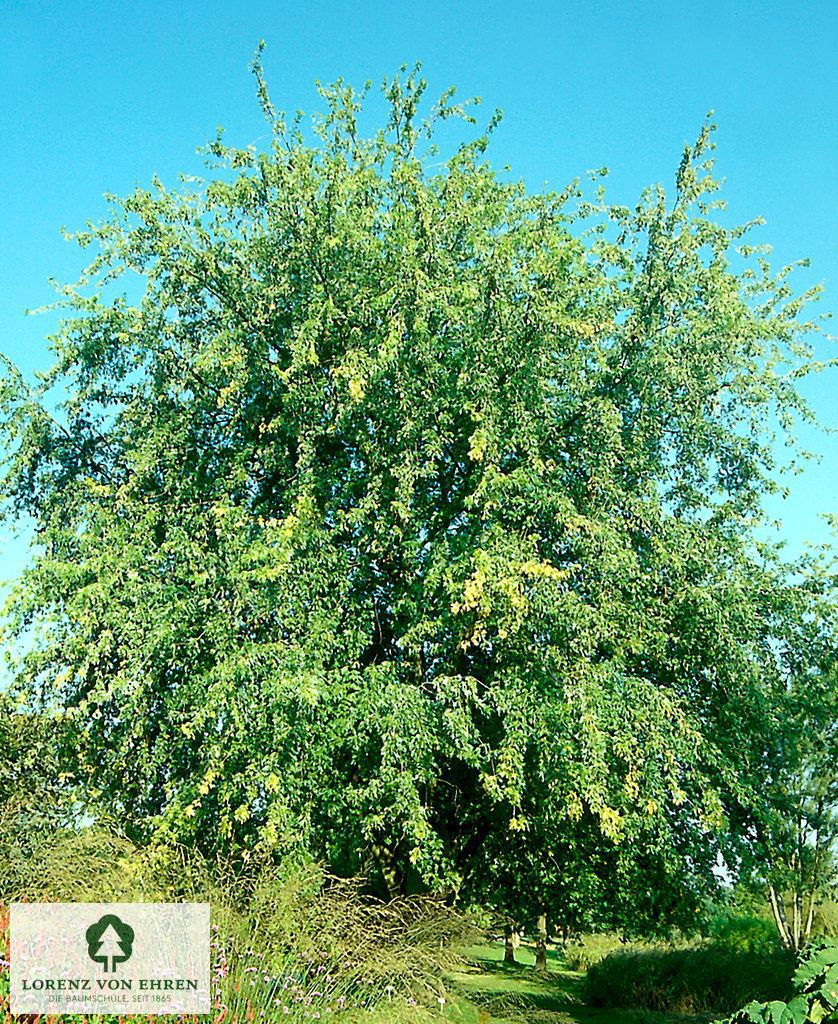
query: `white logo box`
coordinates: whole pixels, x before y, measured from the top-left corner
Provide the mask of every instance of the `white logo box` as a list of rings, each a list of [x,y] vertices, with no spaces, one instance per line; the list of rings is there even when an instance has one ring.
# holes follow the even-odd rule
[[[107,1013],[174,1014],[197,1014],[210,1012],[210,907],[206,904],[131,903],[17,903],[10,907],[11,1014]]]

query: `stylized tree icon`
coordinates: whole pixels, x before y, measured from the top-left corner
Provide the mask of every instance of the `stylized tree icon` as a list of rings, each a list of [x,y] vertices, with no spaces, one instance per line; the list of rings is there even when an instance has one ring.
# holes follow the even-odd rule
[[[103,964],[104,970],[114,972],[117,963],[126,962],[132,954],[132,946],[134,938],[134,930],[114,915],[106,914],[87,929],[86,938],[88,945],[88,954],[93,961]]]

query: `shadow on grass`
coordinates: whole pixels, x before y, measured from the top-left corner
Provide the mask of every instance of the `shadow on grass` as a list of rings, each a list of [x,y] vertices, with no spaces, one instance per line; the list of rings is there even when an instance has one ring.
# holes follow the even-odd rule
[[[568,970],[559,949],[548,951],[548,973],[538,976],[533,969],[535,958],[534,949],[522,945],[516,952],[517,964],[503,962],[503,948],[493,943],[465,949],[466,965],[452,976],[452,983],[465,997],[488,1015],[487,1024],[608,1024],[679,1024],[685,1022],[697,1024],[700,1019],[650,1011],[599,1009],[585,1005],[582,996],[584,975]]]

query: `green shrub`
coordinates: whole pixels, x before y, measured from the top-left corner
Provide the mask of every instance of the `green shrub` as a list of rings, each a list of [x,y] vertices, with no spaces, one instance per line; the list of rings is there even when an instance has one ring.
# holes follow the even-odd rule
[[[802,955],[793,979],[796,994],[790,1002],[773,1001],[766,1003],[752,1002],[730,1018],[728,1024],[818,1024],[822,1022],[838,1020],[838,938],[811,945]]]
[[[564,947],[564,958],[569,969],[575,971],[587,971],[593,964],[597,963],[613,952],[626,949],[625,944],[619,935],[612,933],[587,933],[578,936],[566,943]]]
[[[649,948],[612,953],[590,968],[585,983],[585,998],[591,1006],[633,1008],[688,1014],[699,1013],[728,1013],[750,1000],[783,999],[790,994],[793,957],[781,952],[770,955],[753,952],[735,952],[713,944],[702,948],[664,950]]]
[[[778,932],[773,922],[765,918],[754,915],[741,914],[739,915],[723,915],[716,919],[711,926],[710,932],[715,945],[720,948],[734,952],[747,952],[774,955],[781,947]]]

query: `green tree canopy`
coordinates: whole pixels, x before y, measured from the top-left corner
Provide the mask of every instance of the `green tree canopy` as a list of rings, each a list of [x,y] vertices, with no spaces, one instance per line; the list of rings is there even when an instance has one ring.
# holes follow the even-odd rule
[[[680,892],[686,865],[706,878],[736,809],[747,806],[759,777],[786,656],[798,647],[786,608],[818,630],[817,594],[803,590],[769,547],[755,541],[763,496],[777,486],[771,432],[809,413],[795,386],[810,360],[804,302],[736,229],[721,223],[710,123],[683,155],[671,196],[653,187],[629,210],[579,187],[534,194],[487,163],[488,130],[444,156],[432,143],[441,122],[471,115],[448,94],[432,106],[416,73],[384,83],[388,114],[381,130],[363,133],[364,96],[341,84],[320,90],[325,106],[310,135],[273,108],[257,61],[258,92],[273,135],[265,151],[211,144],[208,178],[169,189],[159,182],[114,202],[112,216],[77,236],[96,255],[79,286],[65,290],[66,318],[53,341],[56,363],[33,391],[10,369],[3,394],[8,455],[3,487],[8,511],[33,517],[37,544],[10,607],[13,629],[35,636],[18,681],[30,694],[67,710],[88,791],[138,835],[169,835],[209,850],[315,854],[344,872],[377,864],[398,885],[412,871],[428,884],[482,889],[486,850],[516,884],[543,890],[549,879],[520,870],[534,848],[557,863],[578,828],[628,880],[644,870],[631,851],[643,850]]]

